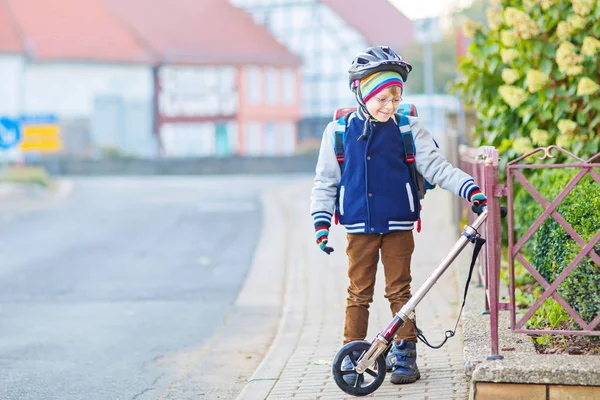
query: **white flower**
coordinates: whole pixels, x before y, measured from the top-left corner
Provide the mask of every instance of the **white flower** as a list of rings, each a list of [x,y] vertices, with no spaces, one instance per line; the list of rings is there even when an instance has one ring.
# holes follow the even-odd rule
[[[519,79],[519,76],[516,70],[507,68],[506,68],[504,69],[503,69],[501,74],[503,81],[509,85],[513,84],[515,82]]]
[[[577,127],[577,123],[574,121],[566,119],[561,119],[557,122],[557,126],[560,132],[564,135],[572,135]]]
[[[545,86],[548,81],[548,76],[539,70],[531,69],[527,73],[527,83],[528,89],[530,93],[534,93],[541,89]]]
[[[503,63],[507,64],[511,63],[514,59],[518,58],[520,55],[518,51],[514,49],[502,49],[500,53]]]
[[[506,25],[514,27],[515,33],[519,38],[526,39],[530,39],[537,36],[540,32],[540,28],[537,24],[528,14],[513,7],[507,7],[504,12],[504,18]]]
[[[560,147],[567,150],[569,149],[571,144],[572,138],[569,136],[562,136],[558,135],[556,139],[556,146]]]
[[[513,148],[517,154],[525,154],[533,151],[534,149],[532,144],[529,138],[525,137],[521,137],[523,138],[518,138],[513,141]]]
[[[500,32],[502,44],[507,48],[511,48],[517,44],[517,40],[516,36],[513,31],[508,30],[504,30]]]
[[[481,23],[468,19],[466,19],[463,24],[463,32],[464,36],[469,37],[474,37],[477,32],[483,29],[483,25]]]
[[[584,56],[579,55],[575,52],[576,48],[571,42],[566,41],[561,43],[556,53],[556,61],[560,71],[568,75],[573,76],[579,75],[583,72],[583,68],[581,65],[583,62]]]
[[[498,10],[492,8],[488,8],[486,12],[487,14],[487,19],[490,30],[494,31],[498,29],[502,26],[503,20],[501,12]]]
[[[580,80],[577,87],[577,96],[588,95],[594,94],[599,88],[600,90],[600,85],[599,85],[591,79],[587,77],[584,77],[580,79]]]
[[[541,0],[541,6],[543,10],[548,10],[551,6],[555,4],[556,0]]]
[[[596,55],[597,50],[600,49],[600,41],[593,37],[589,36],[584,38],[581,50],[581,54],[588,57],[592,57]]]
[[[498,90],[500,95],[505,102],[513,109],[518,108],[521,104],[527,100],[528,96],[526,91],[520,88],[514,86],[508,85],[501,85]]]
[[[545,146],[547,145],[550,138],[550,136],[547,130],[539,129],[533,129],[530,135],[534,143],[541,146]]]
[[[594,2],[598,0],[572,0],[572,2],[573,10],[578,14],[584,17],[588,16],[589,14],[592,10],[594,6]]]
[[[580,30],[584,28],[586,24],[586,22],[585,18],[579,15],[575,14],[572,14],[567,17],[567,21],[574,29],[572,30],[576,31]]]
[[[566,39],[570,37],[573,28],[569,23],[565,21],[560,21],[557,27],[556,33],[557,31],[557,36],[561,39]]]

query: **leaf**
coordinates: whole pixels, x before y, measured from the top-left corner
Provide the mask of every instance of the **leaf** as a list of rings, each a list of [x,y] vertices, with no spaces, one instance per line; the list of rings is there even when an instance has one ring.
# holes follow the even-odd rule
[[[533,42],[532,46],[532,50],[533,54],[541,54],[544,47],[544,43],[541,41],[537,40]]]
[[[544,109],[540,115],[540,120],[546,122],[544,121],[548,121],[552,119],[553,113],[548,109]]]
[[[546,74],[549,75],[552,71],[554,64],[555,63],[551,60],[549,59],[545,59],[541,62],[540,69],[541,71]],[[547,91],[550,91],[552,89],[547,89]]]
[[[590,129],[591,129],[595,128],[599,123],[600,125],[600,115],[599,113],[590,123]]]
[[[570,104],[567,100],[563,99],[561,99],[558,103],[556,108],[556,112],[564,114],[569,112],[570,110]]]

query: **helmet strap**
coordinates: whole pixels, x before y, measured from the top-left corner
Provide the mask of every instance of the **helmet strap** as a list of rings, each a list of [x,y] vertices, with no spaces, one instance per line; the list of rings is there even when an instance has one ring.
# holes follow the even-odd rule
[[[367,109],[366,105],[363,99],[362,94],[359,83],[356,88],[355,95],[357,101],[361,107],[361,109],[368,118],[373,118]]]
[[[356,98],[359,104],[361,109],[364,113],[366,117],[363,127],[362,134],[358,137],[357,141],[366,140],[370,134],[371,120],[374,120],[374,118],[369,112],[366,107],[366,105],[362,97],[362,94],[360,88],[360,84],[358,84],[355,93]]]

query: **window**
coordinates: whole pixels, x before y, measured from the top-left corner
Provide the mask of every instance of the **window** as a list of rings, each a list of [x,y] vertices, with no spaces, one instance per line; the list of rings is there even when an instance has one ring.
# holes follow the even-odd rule
[[[215,125],[211,123],[174,123],[172,124],[165,124],[162,128],[161,135],[166,156],[175,157],[200,156],[207,156],[215,154]]]
[[[266,123],[264,127],[265,132],[264,147],[264,154],[268,156],[272,156],[276,155],[277,151],[277,139],[275,131],[275,127],[273,123]]]
[[[246,137],[246,154],[253,156],[257,156],[261,154],[262,145],[261,130],[261,125],[258,123],[247,123],[246,126],[245,139]]]
[[[272,104],[270,105],[277,104],[279,99],[278,92],[279,87],[278,82],[277,70],[274,68],[266,68],[265,73],[265,86],[266,100],[267,104]]]
[[[294,72],[291,68],[285,68],[283,71],[283,86],[282,84],[283,92],[283,103],[287,105],[291,105],[295,103],[297,90],[296,84],[297,86],[296,76]]]
[[[282,143],[282,151],[284,155],[290,155],[294,153],[296,149],[296,125],[290,121],[289,123],[285,123],[281,125]]]
[[[230,121],[227,125],[228,139],[230,147],[230,150],[232,154],[239,154],[240,147],[239,142],[239,136],[237,123],[234,121]]]
[[[247,99],[250,104],[260,104],[260,77],[260,69],[255,66],[249,66],[247,69]]]

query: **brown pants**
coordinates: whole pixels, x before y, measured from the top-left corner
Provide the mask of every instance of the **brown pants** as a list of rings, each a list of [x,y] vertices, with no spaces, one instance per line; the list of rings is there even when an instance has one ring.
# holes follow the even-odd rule
[[[385,274],[385,296],[389,301],[393,316],[409,299],[411,295],[410,283],[412,279],[410,269],[411,258],[414,248],[413,231],[395,231],[387,234],[347,234],[348,247],[346,251],[349,262],[348,274],[350,282],[346,308],[344,332],[344,344],[356,340],[364,340],[367,334],[369,314],[369,306],[373,299],[376,274],[380,251]],[[398,341],[405,339],[417,342],[416,333],[413,323],[408,322],[399,329],[394,340]]]

